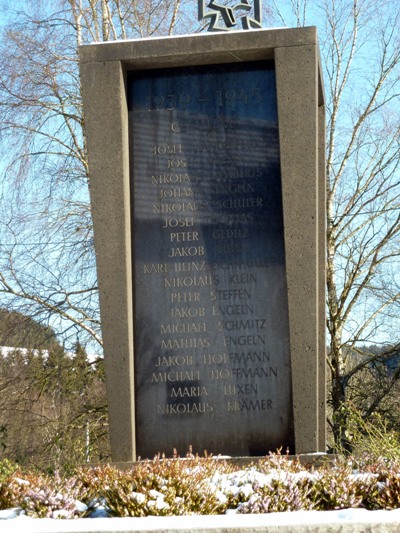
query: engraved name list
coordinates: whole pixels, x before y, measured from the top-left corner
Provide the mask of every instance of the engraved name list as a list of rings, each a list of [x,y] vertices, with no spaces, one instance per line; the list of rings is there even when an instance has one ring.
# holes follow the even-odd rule
[[[285,262],[274,63],[251,63],[133,72],[128,76],[133,250],[135,285],[135,402],[138,456],[151,457],[158,452],[170,454],[175,447],[183,454],[191,444],[195,450],[236,455],[262,455],[281,446],[293,446],[293,437]]]

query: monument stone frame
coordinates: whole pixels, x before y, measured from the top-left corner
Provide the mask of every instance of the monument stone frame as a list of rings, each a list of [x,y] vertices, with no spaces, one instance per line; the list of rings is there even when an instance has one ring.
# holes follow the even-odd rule
[[[324,95],[316,27],[292,29],[256,30],[90,44],[80,48],[80,68],[84,107],[84,120],[89,162],[90,186],[104,348],[112,457],[115,462],[136,461],[134,366],[134,288],[133,279],[130,168],[126,73],[141,70],[273,60],[275,65],[278,109],[280,156],[289,324],[289,332],[295,448],[295,453],[324,452],[326,447],[325,336],[325,122]]]

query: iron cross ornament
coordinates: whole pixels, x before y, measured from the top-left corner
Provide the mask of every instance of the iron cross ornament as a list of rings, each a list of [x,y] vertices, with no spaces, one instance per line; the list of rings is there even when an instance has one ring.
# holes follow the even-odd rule
[[[198,0],[198,21],[209,19],[209,24],[207,31],[215,32],[218,31],[228,31],[234,29],[240,29],[240,25],[243,30],[262,28],[261,0],[243,0],[239,2],[226,0]]]

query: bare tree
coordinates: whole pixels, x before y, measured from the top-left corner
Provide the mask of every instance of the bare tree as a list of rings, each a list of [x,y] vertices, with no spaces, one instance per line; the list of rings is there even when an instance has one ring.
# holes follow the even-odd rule
[[[396,313],[400,295],[397,284],[392,282],[391,272],[397,267],[399,254],[400,206],[399,164],[400,160],[399,140],[400,126],[398,107],[400,96],[400,10],[393,2],[385,6],[365,2],[341,2],[332,4],[326,18],[329,43],[324,43],[327,67],[327,88],[329,95],[328,147],[327,152],[327,268],[328,328],[330,336],[329,364],[331,373],[333,418],[331,423],[336,443],[346,446],[346,387],[352,376],[378,358],[385,357],[385,352],[378,355],[372,354],[362,362],[355,365],[346,360],[344,345],[353,348],[373,340],[390,344],[398,344],[399,336],[390,317]],[[383,400],[384,396],[377,402],[372,397],[370,406]],[[366,415],[371,415],[374,409],[367,408]],[[386,16],[385,12],[389,7],[392,12]],[[365,73],[357,72],[361,65]]]
[[[90,341],[101,346],[94,252],[88,188],[88,170],[84,140],[77,48],[87,42],[171,34],[177,23],[181,0],[144,0],[140,2],[125,0],[62,0],[50,4],[38,1],[18,3],[22,10],[11,16],[1,38],[0,81],[0,150],[4,164],[0,205],[0,291],[4,296],[1,304],[46,321],[74,342],[78,333],[81,342]]]
[[[73,356],[65,354],[61,348],[53,346],[47,351],[21,349],[9,350],[6,354],[0,349],[0,460],[5,457],[23,464],[33,464],[38,467],[58,469],[83,462],[89,458],[96,461],[107,458],[109,453],[107,428],[108,429],[104,376],[101,359],[89,363],[82,348],[78,345]]]
[[[352,395],[349,382],[378,359],[385,360],[399,343],[399,307],[400,297],[398,274],[400,214],[400,115],[400,6],[394,1],[375,2],[368,0],[325,0],[322,4],[305,0],[299,1],[290,0],[285,9],[280,5],[279,18],[287,22],[285,15],[291,13],[292,20],[299,25],[318,22],[320,33],[327,102],[327,143],[326,166],[327,188],[327,327],[329,334],[330,397],[333,413],[330,423],[336,443],[346,447],[347,401]],[[364,404],[364,416],[369,417],[384,400],[399,376],[394,373],[384,389]],[[365,354],[365,344],[381,343],[391,348]],[[353,354],[363,346],[363,358],[356,360]]]

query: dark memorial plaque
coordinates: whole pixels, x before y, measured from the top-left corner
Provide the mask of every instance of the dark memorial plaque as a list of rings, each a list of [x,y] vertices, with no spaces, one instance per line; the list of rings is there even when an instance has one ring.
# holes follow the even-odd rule
[[[170,455],[174,447],[183,455],[191,444],[194,450],[238,456],[263,455],[282,447],[294,450],[293,419],[286,280],[275,74],[273,61],[131,72],[128,77],[131,176],[133,255],[135,295],[135,381],[136,447],[138,456],[151,457],[159,451]]]

